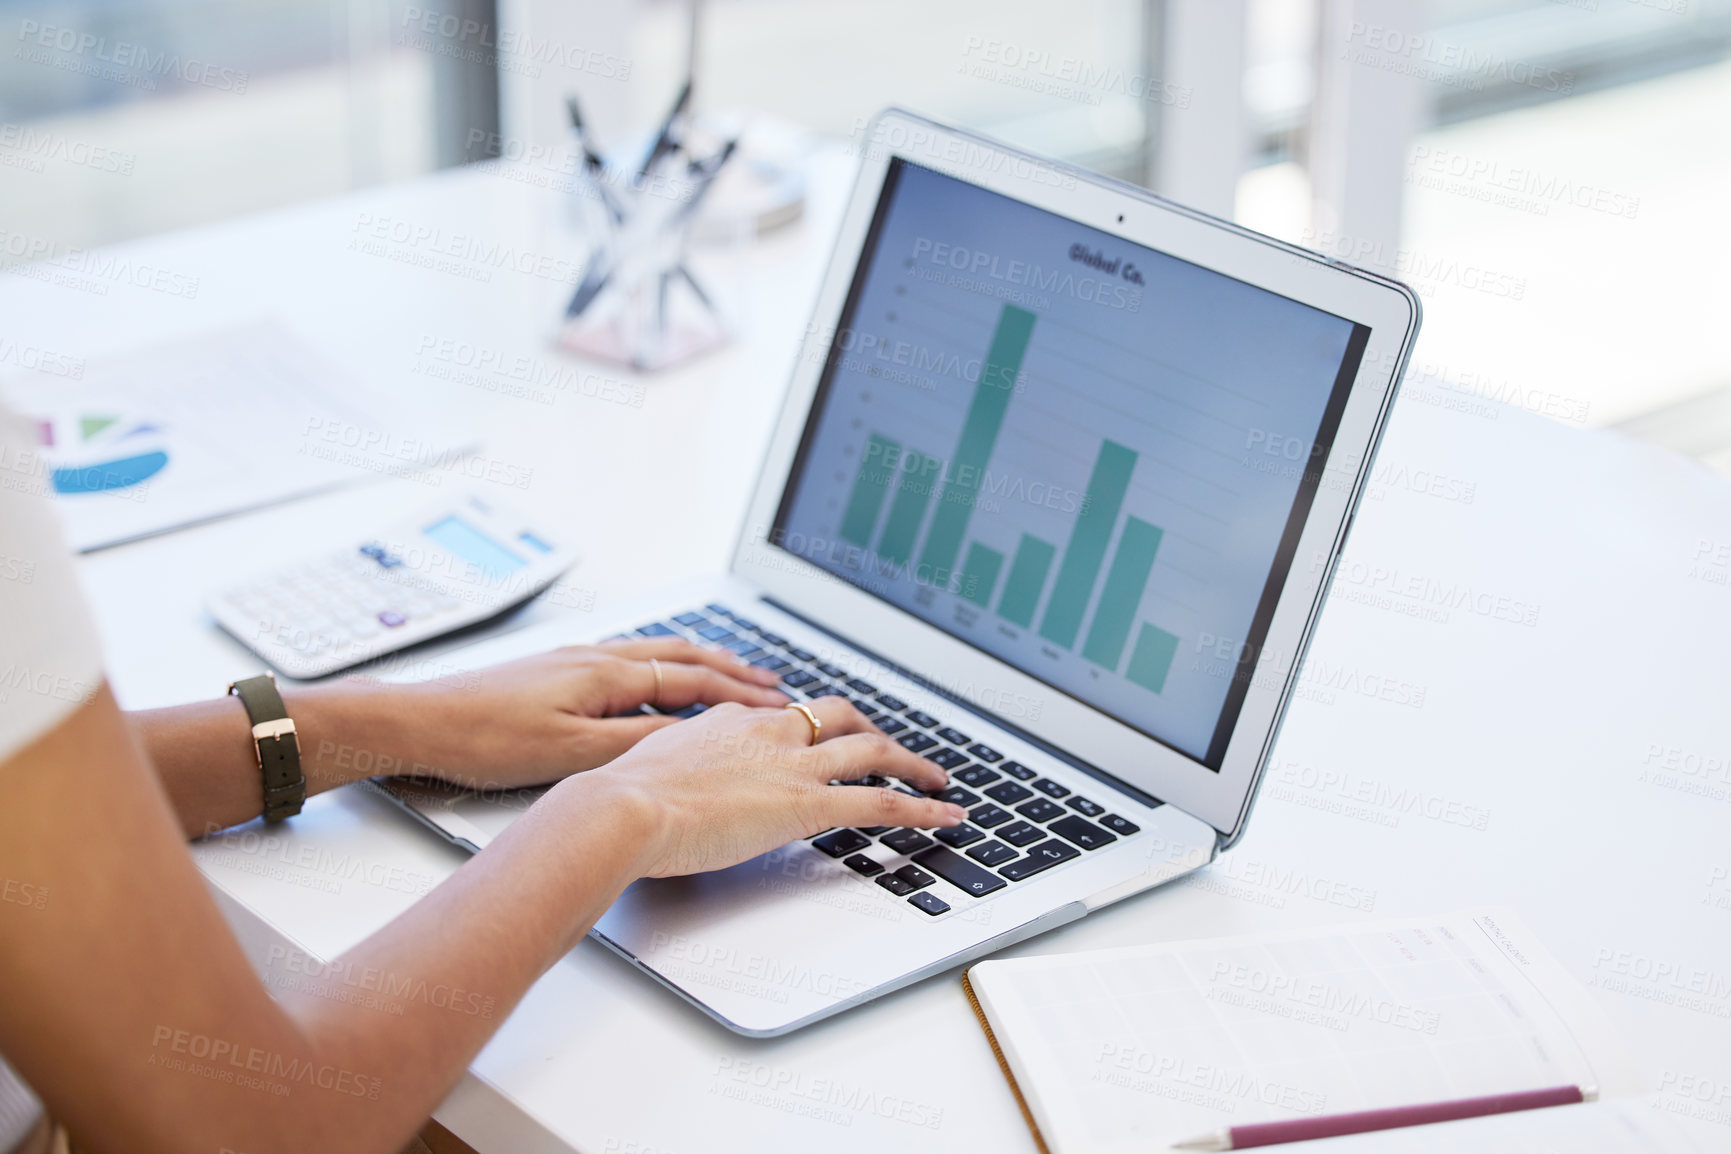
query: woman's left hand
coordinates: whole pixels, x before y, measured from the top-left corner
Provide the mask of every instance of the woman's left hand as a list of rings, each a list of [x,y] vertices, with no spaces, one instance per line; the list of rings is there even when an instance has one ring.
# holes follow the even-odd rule
[[[694,704],[737,702],[751,706],[778,706],[788,701],[774,673],[746,664],[723,650],[707,649],[672,637],[566,647],[473,672],[433,680],[364,690],[336,711],[367,717],[352,743],[334,735],[302,753],[320,762],[358,762],[358,752],[367,750],[369,766],[352,765],[362,776],[384,774],[432,777],[475,789],[513,788],[543,783],[606,764],[654,731],[676,723],[675,717],[637,713],[643,704],[673,711]],[[355,691],[353,683],[303,691],[318,695]]]

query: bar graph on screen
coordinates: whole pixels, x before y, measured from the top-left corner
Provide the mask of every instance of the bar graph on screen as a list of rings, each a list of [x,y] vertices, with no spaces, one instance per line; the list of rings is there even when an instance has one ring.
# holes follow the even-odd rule
[[[1053,689],[1212,765],[1222,757],[1233,710],[1253,686],[1243,660],[1221,661],[1218,652],[1256,653],[1287,572],[1282,540],[1302,514],[1308,467],[1354,332],[1351,322],[1027,205],[995,198],[934,171],[902,169],[825,348],[813,406],[772,531],[772,543]],[[996,671],[960,661],[932,674],[991,679]]]
[[[1005,575],[1006,551],[968,536],[974,511],[980,507],[998,439],[1011,405],[1037,320],[1035,312],[1004,303],[978,374],[957,444],[946,457],[922,453],[877,430],[868,434],[839,529],[842,538],[895,565],[907,565],[918,556],[917,571],[931,584],[950,588],[959,596],[1016,626],[1030,627],[1042,602],[1038,636],[1062,649],[1078,652],[1089,663],[1122,676],[1151,693],[1161,693],[1180,641],[1176,634],[1136,617],[1153,574],[1164,530],[1123,510],[1140,454],[1108,439],[1102,440],[1061,559],[1055,545],[1021,532]],[[1047,588],[1054,561],[1058,572]]]

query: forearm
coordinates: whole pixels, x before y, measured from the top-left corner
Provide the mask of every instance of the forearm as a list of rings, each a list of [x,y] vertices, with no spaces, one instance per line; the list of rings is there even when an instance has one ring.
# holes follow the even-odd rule
[[[0,999],[0,1049],[91,1149],[157,1152],[218,1149],[387,1154],[401,1147],[536,978],[568,949],[642,868],[647,848],[663,839],[660,811],[613,775],[584,775],[552,790],[497,841],[398,919],[348,953],[313,986],[266,993],[177,840],[174,819],[112,699],[105,690],[76,716],[0,768],[0,874],[30,880],[49,901],[24,915],[0,916],[0,987],[22,995]],[[319,967],[303,958],[297,978]]]
[[[645,848],[656,841],[651,806],[599,773],[562,782],[489,847],[402,916],[326,967],[303,966],[316,974],[301,991],[282,999],[326,1062],[379,1078],[379,1097],[344,1112],[345,1148],[370,1149],[395,1139],[404,1118],[422,1117],[445,1096],[479,1049],[542,973],[575,945],[616,897],[645,867]]]
[[[186,836],[196,837],[257,818],[263,809],[262,781],[247,715],[238,698],[226,697],[186,705],[131,713],[127,717],[163,785]],[[296,728],[309,796],[369,776],[409,770],[400,751],[413,744],[405,732],[409,723],[389,702],[400,691],[355,680],[321,687],[283,690],[283,698]]]

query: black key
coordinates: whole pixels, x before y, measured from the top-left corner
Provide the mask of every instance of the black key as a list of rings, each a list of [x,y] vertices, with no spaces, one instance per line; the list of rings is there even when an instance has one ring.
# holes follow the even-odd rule
[[[1024,781],[1032,779],[1036,776],[1035,771],[1016,761],[1005,761],[998,767],[1011,776]]]
[[[1017,851],[997,841],[987,841],[982,844],[974,846],[966,850],[967,856],[989,867],[996,867],[1017,857]],[[850,863],[855,859],[849,859]]]
[[[858,827],[859,832],[868,836],[875,837],[887,831],[891,827],[883,826],[871,826],[867,827]]]
[[[1055,799],[1061,799],[1067,796],[1071,792],[1068,788],[1050,780],[1042,778],[1033,782],[1033,788]]]
[[[823,684],[808,691],[808,698],[814,700],[820,698],[832,696],[841,697],[844,701],[848,699],[843,691],[831,685]]]
[[[846,682],[847,687],[860,694],[874,694],[876,691],[876,687],[863,679],[855,677]]]
[[[955,772],[952,776],[971,786],[982,787],[1000,778],[1001,775],[994,770],[981,765],[970,765],[965,769]]]
[[[697,635],[707,641],[722,644],[735,640],[737,635],[725,625],[715,624],[699,631]]]
[[[999,807],[990,803],[986,803],[975,808],[969,814],[969,818],[979,826],[987,828],[1002,824],[1010,820],[1012,815]]]
[[[907,729],[906,723],[897,718],[886,715],[874,719],[874,723],[884,734],[893,735]]]
[[[900,745],[913,752],[920,753],[937,745],[937,741],[924,733],[916,732],[910,732],[898,739]]]
[[[863,876],[871,877],[884,872],[885,867],[873,859],[862,854],[856,854],[845,859],[844,864]]]
[[[837,859],[853,853],[870,844],[870,840],[852,829],[838,829],[815,839],[811,844],[827,855]]]
[[[733,612],[724,606],[712,602],[704,607],[709,613],[725,617],[731,617]]]
[[[875,717],[881,712],[878,706],[870,702],[856,699],[853,703],[858,711],[868,718]]]
[[[913,864],[908,864],[895,871],[895,875],[914,889],[922,889],[933,884],[935,880],[932,875]]]
[[[880,842],[894,851],[903,854],[913,854],[932,845],[932,840],[920,831],[905,828],[896,830],[881,837]]]
[[[967,752],[982,761],[992,763],[999,761],[1003,755],[994,749],[981,743],[976,743],[968,748]]]
[[[815,654],[805,650],[790,646],[786,646],[786,650],[790,655],[799,660],[805,662],[812,662],[815,658]]]
[[[985,795],[1004,805],[1013,805],[1021,802],[1033,796],[1032,792],[1026,788],[1012,781],[1005,781],[985,789]]]
[[[677,624],[688,627],[695,627],[709,623],[708,619],[702,614],[694,611],[677,616],[673,619]]]
[[[1140,831],[1140,827],[1118,815],[1108,813],[1099,819],[1101,825],[1119,835],[1127,837]]]
[[[754,666],[768,669],[773,672],[779,672],[790,667],[790,662],[778,656],[772,654],[754,659],[750,663]]]
[[[671,715],[683,719],[688,719],[696,716],[706,710],[708,706],[702,703],[695,703],[682,709],[676,711]]]
[[[1020,820],[995,831],[997,837],[1017,847],[1024,847],[1045,837],[1044,831],[1033,825]]]
[[[917,709],[909,709],[904,711],[904,715],[915,724],[923,727],[930,728],[939,725],[938,719]]]
[[[742,639],[726,647],[729,651],[742,660],[748,661],[766,652],[761,647],[746,639]]]
[[[1105,812],[1104,807],[1084,797],[1078,795],[1071,798],[1066,802],[1067,806],[1088,817],[1098,817]]]
[[[1056,839],[1043,842],[1029,850],[1027,856],[1000,869],[999,874],[1013,881],[1023,880],[1053,866],[1080,856],[1080,851]]]
[[[644,637],[678,636],[675,630],[660,622],[656,622],[637,628],[636,633]]]
[[[935,830],[933,836],[938,840],[948,845],[960,848],[982,839],[986,836],[979,830],[964,823],[958,826]]]
[[[757,631],[759,636],[766,642],[775,646],[785,648],[788,643],[786,638],[768,631],[761,629]]]
[[[829,677],[841,677],[845,676],[845,672],[842,668],[831,663],[823,662],[818,662],[815,666],[820,672]]]
[[[791,687],[796,688],[815,683],[820,679],[806,670],[796,669],[784,675],[782,679],[783,683]]]
[[[886,693],[879,693],[876,698],[885,708],[899,712],[907,708],[907,702]]]
[[[935,799],[945,802],[965,806],[969,806],[980,800],[979,796],[961,787],[953,785],[932,795]]]
[[[1071,815],[1050,823],[1049,830],[1085,849],[1093,850],[1116,841],[1116,837],[1100,827],[1080,816]]]
[[[878,884],[896,896],[905,896],[914,892],[915,888],[894,874],[886,874],[875,879]]]
[[[945,747],[936,750],[927,755],[927,759],[932,761],[947,770],[953,770],[968,763],[966,756],[952,748]]]
[[[949,911],[951,907],[945,902],[934,894],[929,892],[918,892],[907,898],[910,904],[930,915],[935,916]]]
[[[1036,798],[1036,799],[1018,807],[1017,812],[1030,821],[1044,823],[1064,814],[1064,810],[1046,798]]]
[[[937,736],[950,743],[958,746],[968,744],[971,738],[952,727],[943,727],[937,731]]]
[[[941,847],[934,847],[916,856],[919,864],[953,886],[975,897],[981,897],[1004,887],[1004,882],[955,852]]]
[[[758,625],[754,622],[735,614],[732,618],[736,627],[754,632],[760,631]]]

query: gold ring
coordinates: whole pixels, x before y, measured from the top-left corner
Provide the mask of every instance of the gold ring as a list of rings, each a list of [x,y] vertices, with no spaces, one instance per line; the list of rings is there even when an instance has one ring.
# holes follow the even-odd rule
[[[821,733],[821,723],[811,708],[804,703],[795,702],[784,705],[784,709],[796,710],[803,714],[811,728],[811,744],[815,745],[818,741]]]
[[[655,677],[655,693],[651,704],[659,709],[663,689],[663,675],[661,665],[657,659],[649,658],[648,662]]]

